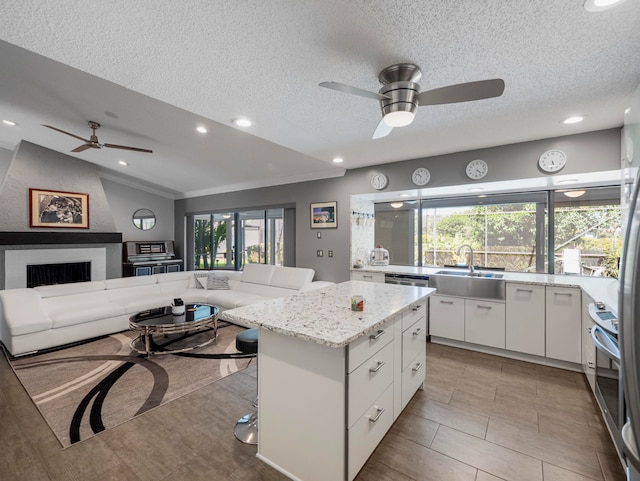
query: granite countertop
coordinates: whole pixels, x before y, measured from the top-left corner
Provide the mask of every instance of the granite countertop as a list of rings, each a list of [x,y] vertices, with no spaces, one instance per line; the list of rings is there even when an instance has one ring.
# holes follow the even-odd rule
[[[358,281],[350,281],[278,299],[274,299],[230,310],[225,311],[225,318],[232,322],[238,322],[271,330],[275,332],[300,338],[335,348],[343,347],[381,325],[389,319],[425,299],[436,290],[432,288],[406,286]],[[351,311],[350,300],[353,295],[365,296],[365,307],[363,312]]]
[[[553,275],[549,274],[500,271],[504,275],[503,279],[508,282],[532,284],[538,285],[582,288],[593,300],[605,302],[613,312],[617,314],[619,281],[613,278],[590,276],[567,275],[557,274]],[[366,266],[362,268],[352,268],[352,271],[393,274],[423,275],[427,277],[442,270],[465,271],[469,269],[462,268],[424,267],[399,266],[391,265],[387,266]],[[482,268],[475,270],[482,272]]]

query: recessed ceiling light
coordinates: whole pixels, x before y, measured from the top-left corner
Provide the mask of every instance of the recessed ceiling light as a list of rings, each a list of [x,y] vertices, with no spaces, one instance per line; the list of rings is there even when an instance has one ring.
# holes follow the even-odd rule
[[[249,120],[245,118],[240,118],[233,120],[233,122],[236,125],[240,127],[250,127],[252,124],[253,123]]]
[[[481,194],[483,195],[479,195],[478,198],[485,198],[488,196],[485,194]]]
[[[127,166],[128,164],[128,163],[122,160],[121,159],[118,163],[123,166]]]
[[[474,192],[483,191],[484,189],[485,188],[477,187],[473,187],[468,189],[468,192]]]
[[[564,195],[571,198],[576,198],[581,196],[585,194],[585,191],[583,190],[574,190],[576,191],[571,191],[563,192]]]
[[[569,179],[565,179],[559,180],[555,183],[560,184],[564,184],[575,183],[579,182],[579,179],[571,178]]]
[[[410,197],[410,194],[404,193],[405,194],[402,194],[399,196],[403,198]]]
[[[581,116],[577,115],[579,116],[574,116],[567,118],[562,121],[562,123],[569,125],[569,124],[573,124],[578,123],[584,120],[584,116]]]
[[[631,112],[631,108],[629,107],[624,110],[624,114],[629,114]]]
[[[393,202],[389,204],[392,208],[396,208],[396,209],[401,207],[405,204],[402,202]]]
[[[584,4],[585,11],[593,12],[597,12],[609,9],[618,5],[624,2],[626,0],[586,0]]]
[[[10,126],[14,126],[17,125],[16,122],[9,120],[5,120],[7,119],[3,120],[3,123]]]
[[[203,126],[199,126],[195,129],[200,133],[203,133],[201,134],[207,133],[207,128]]]
[[[341,163],[345,160],[341,157],[335,157],[331,160],[335,163]]]

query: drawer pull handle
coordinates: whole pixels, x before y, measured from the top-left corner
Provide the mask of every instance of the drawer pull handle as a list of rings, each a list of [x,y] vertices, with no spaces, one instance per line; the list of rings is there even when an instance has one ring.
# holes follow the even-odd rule
[[[362,277],[365,279],[373,279],[373,276],[371,275],[363,275]]]
[[[418,336],[423,330],[423,328],[419,327],[421,328],[417,328],[413,333],[412,332],[413,336]]]
[[[573,294],[569,292],[554,292],[554,295],[558,295],[567,296],[571,297]]]
[[[487,309],[489,310],[493,308],[491,306],[477,305],[477,308]]]
[[[383,361],[377,361],[377,363],[376,367],[369,368],[369,370],[371,373],[375,373],[379,371],[385,364],[385,362]]]
[[[377,422],[380,417],[385,411],[385,409],[381,407],[377,407],[376,405],[377,413],[374,418],[370,417],[369,416],[369,421],[373,423]]]
[[[448,301],[440,300],[440,303],[445,304],[453,304],[453,301]]]
[[[376,340],[380,338],[385,332],[384,330],[378,330],[376,333],[369,336],[370,340]]]
[[[588,361],[587,364],[588,367],[592,369],[595,369],[595,363],[592,361]]]
[[[421,309],[422,307],[422,305],[417,305],[419,306],[415,306],[411,309],[415,312]]]
[[[534,291],[531,289],[526,289],[518,288],[517,287],[516,292],[524,292],[531,293]]]
[[[412,369],[413,372],[417,372],[418,371],[422,368],[423,364],[424,363],[420,362],[416,364]]]

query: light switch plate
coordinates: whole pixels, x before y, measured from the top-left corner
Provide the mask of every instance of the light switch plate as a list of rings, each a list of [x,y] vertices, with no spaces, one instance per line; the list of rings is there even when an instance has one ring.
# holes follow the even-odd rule
[[[323,257],[323,250],[317,250],[317,257]]]

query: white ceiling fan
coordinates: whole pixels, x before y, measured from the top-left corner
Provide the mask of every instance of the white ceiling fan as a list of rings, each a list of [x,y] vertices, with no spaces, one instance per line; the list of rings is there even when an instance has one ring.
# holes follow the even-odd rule
[[[504,80],[498,78],[457,84],[420,92],[420,85],[416,83],[420,79],[422,74],[420,69],[417,65],[408,63],[402,63],[393,65],[382,70],[377,78],[383,86],[377,93],[336,82],[321,82],[319,86],[380,101],[383,117],[375,130],[372,139],[379,139],[390,134],[394,127],[400,127],[408,125],[413,121],[418,106],[447,104],[492,98],[502,95],[505,87]]]

